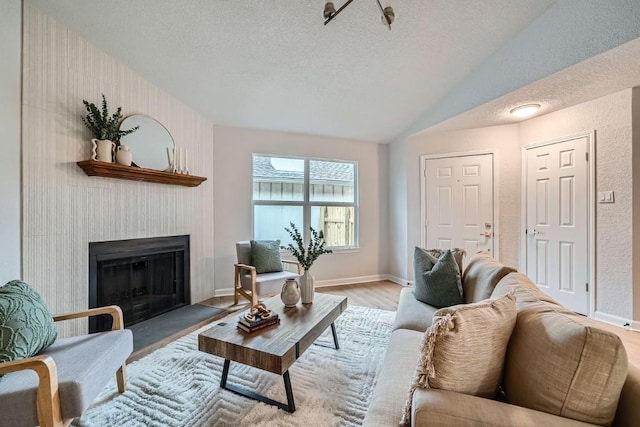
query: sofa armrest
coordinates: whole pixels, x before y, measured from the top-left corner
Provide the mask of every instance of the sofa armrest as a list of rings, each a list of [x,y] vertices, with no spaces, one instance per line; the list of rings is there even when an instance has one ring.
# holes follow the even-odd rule
[[[506,427],[519,426],[544,426],[565,427],[592,426],[590,424],[530,409],[479,397],[449,391],[433,389],[416,389],[412,404],[412,426],[482,426],[502,426]]]
[[[64,425],[62,418],[59,398],[57,368],[55,362],[50,356],[44,355],[40,355],[32,357],[8,362],[0,362],[0,375],[23,370],[34,370],[38,376],[37,405],[37,416],[41,427],[56,427]]]
[[[120,330],[124,328],[123,316],[122,311],[119,306],[113,305],[112,306],[108,306],[90,309],[78,312],[68,313],[52,316],[54,321],[61,321],[94,316],[104,314],[109,314],[113,319],[112,326],[112,330]]]

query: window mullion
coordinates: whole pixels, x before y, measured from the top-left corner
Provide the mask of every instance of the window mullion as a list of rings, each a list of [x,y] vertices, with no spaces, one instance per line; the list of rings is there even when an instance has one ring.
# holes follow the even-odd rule
[[[310,234],[309,227],[311,223],[311,217],[310,194],[310,174],[309,159],[305,159],[304,162],[304,211],[303,216],[304,220],[303,229],[303,237],[305,245],[309,242],[311,237]]]

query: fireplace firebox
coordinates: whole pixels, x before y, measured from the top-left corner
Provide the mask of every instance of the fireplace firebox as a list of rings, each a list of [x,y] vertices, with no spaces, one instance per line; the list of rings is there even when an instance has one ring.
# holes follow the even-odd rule
[[[110,305],[118,305],[122,308],[125,327],[129,327],[135,324],[173,310],[190,304],[189,235],[89,243],[89,308]],[[89,332],[97,332],[111,329],[111,316],[97,316],[90,318]]]

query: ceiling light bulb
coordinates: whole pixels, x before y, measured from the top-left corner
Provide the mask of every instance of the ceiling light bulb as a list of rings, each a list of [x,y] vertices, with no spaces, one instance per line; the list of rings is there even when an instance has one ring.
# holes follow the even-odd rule
[[[516,117],[523,118],[531,116],[537,112],[541,106],[540,104],[529,104],[520,106],[510,110],[510,114]]]
[[[395,14],[393,8],[390,6],[388,6],[383,9],[383,16],[381,17],[383,24],[387,25],[387,22],[389,25],[393,23],[395,19]]]
[[[336,13],[336,10],[333,2],[331,1],[327,1],[325,5],[323,15],[326,20]]]

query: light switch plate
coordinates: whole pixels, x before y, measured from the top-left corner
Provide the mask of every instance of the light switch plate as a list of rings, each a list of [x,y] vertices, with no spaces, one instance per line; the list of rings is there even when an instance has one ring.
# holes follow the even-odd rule
[[[614,191],[600,191],[602,192],[598,192],[598,202],[601,203],[614,203]]]

